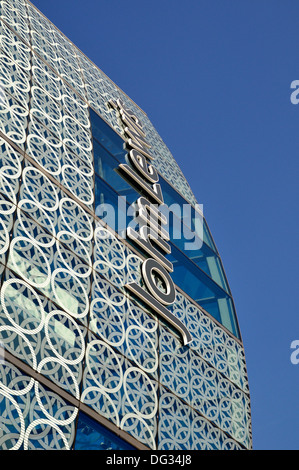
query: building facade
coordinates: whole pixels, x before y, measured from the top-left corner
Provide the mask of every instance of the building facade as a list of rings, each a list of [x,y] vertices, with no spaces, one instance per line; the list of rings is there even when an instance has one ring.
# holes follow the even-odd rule
[[[145,113],[27,0],[0,0],[0,303],[0,449],[74,449],[145,449],[160,450],[247,449],[252,448],[250,402],[244,350],[232,296],[216,246],[196,200],[178,165]]]

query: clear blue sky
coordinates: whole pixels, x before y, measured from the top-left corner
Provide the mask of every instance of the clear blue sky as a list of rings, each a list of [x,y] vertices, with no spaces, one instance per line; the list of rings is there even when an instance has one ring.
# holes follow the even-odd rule
[[[298,241],[299,105],[293,105],[290,100],[292,80],[299,80],[299,2],[295,0],[149,0],[33,0],[33,4],[38,8],[146,112],[183,171],[199,203],[203,203],[205,215],[222,258],[234,298],[245,348],[252,405],[254,449],[299,449],[299,365],[292,365],[290,343],[299,338],[298,265]]]

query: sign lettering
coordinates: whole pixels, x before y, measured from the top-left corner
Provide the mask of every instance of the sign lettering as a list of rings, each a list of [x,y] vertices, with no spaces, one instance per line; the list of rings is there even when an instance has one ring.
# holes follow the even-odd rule
[[[138,119],[130,110],[126,109],[124,103],[120,100],[112,100],[108,103],[117,111],[124,127],[126,146],[128,150],[127,159],[129,164],[119,164],[119,170],[138,187],[141,195],[136,202],[136,212],[135,216],[138,223],[138,229],[127,228],[127,237],[138,245],[149,257],[142,262],[142,277],[147,290],[144,289],[135,282],[128,283],[125,287],[144,303],[168,322],[180,333],[184,346],[192,341],[190,333],[183,323],[166,308],[174,303],[176,295],[174,283],[169,273],[173,272],[173,264],[164,256],[171,252],[168,233],[163,226],[167,223],[166,217],[162,214],[156,206],[164,203],[162,191],[159,181],[159,175],[152,163],[153,158],[149,152],[150,146],[146,140],[146,136]]]

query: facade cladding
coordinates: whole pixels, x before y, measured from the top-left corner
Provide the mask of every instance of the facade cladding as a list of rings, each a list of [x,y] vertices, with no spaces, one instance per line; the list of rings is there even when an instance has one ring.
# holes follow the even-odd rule
[[[0,449],[144,449],[167,450],[218,449],[252,449],[250,401],[244,351],[231,294],[219,256],[205,219],[201,218],[201,239],[198,235],[198,204],[177,164],[144,112],[130,99],[29,2],[22,0],[0,0],[0,274],[1,278],[0,313]],[[140,225],[127,236],[129,208],[135,208]],[[185,218],[170,208],[188,207],[191,215]],[[148,204],[164,202],[156,212]],[[109,208],[115,215],[109,219]],[[174,236],[178,229],[184,235]],[[168,218],[161,210],[166,207]]]

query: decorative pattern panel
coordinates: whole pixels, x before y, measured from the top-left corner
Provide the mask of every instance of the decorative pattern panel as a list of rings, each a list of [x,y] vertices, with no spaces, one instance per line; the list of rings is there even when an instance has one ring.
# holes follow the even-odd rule
[[[70,449],[75,436],[75,421],[78,413],[78,409],[68,403],[58,395],[46,388],[40,383],[31,377],[24,374],[16,367],[8,362],[4,364],[0,364],[0,374],[3,379],[0,385],[0,407],[1,411],[0,420],[1,427],[0,440],[0,445],[2,450],[51,450]]]

